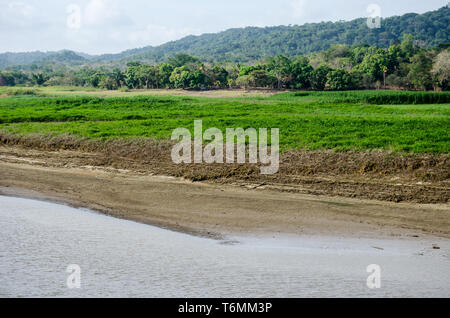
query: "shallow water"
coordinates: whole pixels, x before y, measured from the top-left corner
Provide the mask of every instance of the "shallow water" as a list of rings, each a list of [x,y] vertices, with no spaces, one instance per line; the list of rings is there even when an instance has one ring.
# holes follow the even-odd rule
[[[450,271],[449,240],[442,239],[420,238],[379,240],[324,237],[233,237],[230,241],[238,240],[237,244],[190,236],[129,221],[117,219],[93,212],[45,202],[0,196],[0,296],[7,297],[286,297],[450,297]],[[369,264],[378,264],[381,268],[381,289],[369,289],[365,283],[369,274],[365,271]],[[78,264],[81,269],[81,289],[68,289],[66,282],[69,275],[66,271],[68,264]],[[431,247],[436,242],[442,249],[436,250]]]

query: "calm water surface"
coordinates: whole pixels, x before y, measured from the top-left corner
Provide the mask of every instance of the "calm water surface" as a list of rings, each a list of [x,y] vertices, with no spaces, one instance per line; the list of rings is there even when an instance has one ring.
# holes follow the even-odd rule
[[[228,239],[240,242],[236,244],[190,236],[129,221],[117,219],[89,211],[51,203],[11,197],[0,196],[0,296],[5,297],[284,297],[382,297],[390,296],[423,297],[450,297],[450,240],[428,238],[379,240],[323,237],[234,237]],[[367,287],[366,282],[368,275],[366,269],[369,264],[381,265],[381,289],[372,290]],[[69,264],[78,264],[81,269],[81,289],[68,289],[66,282],[68,275],[66,269]],[[437,243],[442,249],[436,250],[431,247]]]

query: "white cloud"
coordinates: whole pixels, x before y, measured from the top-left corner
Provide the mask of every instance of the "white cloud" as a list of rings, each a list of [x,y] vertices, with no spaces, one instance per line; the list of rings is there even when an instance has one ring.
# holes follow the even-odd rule
[[[32,28],[34,24],[40,24],[41,20],[37,16],[37,12],[35,8],[31,5],[27,4],[23,2],[12,2],[0,10],[0,28],[19,29]]]
[[[21,2],[11,2],[13,3],[9,3],[8,6],[9,10],[13,13],[21,15],[24,17],[30,17],[33,15],[34,11],[34,7],[28,4]]]
[[[291,1],[292,13],[293,17],[295,17],[297,18],[305,16],[305,10],[307,2],[306,0],[293,0]]]
[[[118,5],[116,1],[108,0],[91,0],[87,5],[84,11],[83,20],[85,24],[90,25],[100,25],[120,20],[122,17]]]
[[[129,41],[133,43],[147,43],[147,45],[156,45],[164,43],[170,41],[175,40],[188,35],[199,33],[194,30],[187,28],[173,28],[161,25],[149,24],[146,28],[138,30],[134,30],[129,32],[128,37]]]

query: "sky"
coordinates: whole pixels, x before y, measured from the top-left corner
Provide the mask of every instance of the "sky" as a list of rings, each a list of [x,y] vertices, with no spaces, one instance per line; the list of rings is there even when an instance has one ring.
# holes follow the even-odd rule
[[[448,0],[368,0],[228,0],[224,1],[210,0],[39,0],[0,0],[0,52],[54,51],[65,49],[92,54],[116,53],[129,49],[151,45],[155,46],[193,34],[213,33],[223,31],[230,28],[251,26],[298,25],[306,23],[326,21],[349,20],[361,17],[367,17],[374,13],[386,17],[413,12],[420,13],[437,9],[449,4]],[[376,4],[380,13],[368,10],[370,4]]]

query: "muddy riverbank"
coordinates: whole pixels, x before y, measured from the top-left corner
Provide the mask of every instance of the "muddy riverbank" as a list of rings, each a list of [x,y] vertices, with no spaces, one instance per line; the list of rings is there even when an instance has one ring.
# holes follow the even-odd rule
[[[49,200],[92,209],[114,216],[184,232],[211,237],[218,237],[228,233],[280,233],[309,235],[319,234],[366,237],[420,236],[425,233],[450,238],[450,210],[448,204],[397,203],[283,191],[270,187],[259,186],[249,183],[224,184],[216,183],[194,182],[180,178],[157,176],[143,170],[136,169],[130,164],[131,169],[116,168],[112,165],[87,165],[96,162],[96,156],[86,153],[67,151],[52,152],[1,147],[0,194],[12,195]]]

